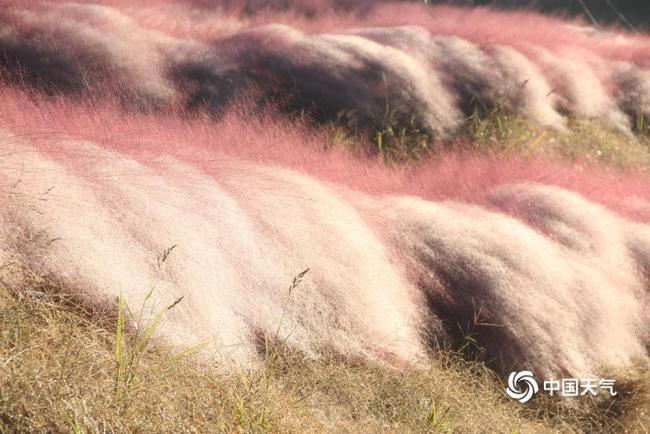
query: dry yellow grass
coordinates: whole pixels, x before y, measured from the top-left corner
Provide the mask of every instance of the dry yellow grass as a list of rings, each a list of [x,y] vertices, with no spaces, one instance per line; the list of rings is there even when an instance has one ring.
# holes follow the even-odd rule
[[[482,363],[465,361],[459,355],[449,351],[439,353],[429,368],[397,370],[375,366],[326,354],[316,360],[308,359],[286,348],[272,348],[266,354],[266,362],[252,370],[233,372],[199,361],[193,356],[177,357],[180,350],[156,346],[147,346],[135,361],[133,380],[122,394],[116,392],[115,314],[86,311],[66,297],[46,292],[47,282],[38,279],[17,291],[9,285],[3,285],[0,299],[0,430],[4,432],[336,432],[495,432],[514,433],[558,431],[617,432],[627,428],[636,433],[648,428],[650,378],[639,373],[621,385],[622,400],[583,402],[578,406],[563,401],[537,399],[525,406],[506,399],[501,382]]]

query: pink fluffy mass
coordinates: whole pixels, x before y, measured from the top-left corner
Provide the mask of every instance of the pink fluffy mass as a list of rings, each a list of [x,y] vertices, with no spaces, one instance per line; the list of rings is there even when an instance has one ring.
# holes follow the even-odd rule
[[[52,92],[116,97],[128,104],[151,108],[174,106],[207,107],[217,115],[231,106],[237,95],[254,93],[262,100],[281,101],[285,110],[308,112],[316,121],[331,121],[344,112],[362,128],[389,111],[396,120],[409,122],[439,137],[452,137],[476,105],[514,110],[541,124],[563,129],[568,118],[598,119],[626,132],[639,116],[650,116],[650,40],[647,36],[588,27],[577,21],[562,21],[526,12],[497,12],[484,9],[437,7],[411,3],[299,1],[282,3],[288,10],[270,7],[278,2],[201,1],[185,3],[145,2],[136,6],[113,1],[103,5],[82,3],[17,2],[5,0],[0,16],[0,75],[5,81]]]
[[[598,118],[626,132],[637,115],[650,116],[650,38],[611,30],[598,30],[525,12],[509,13],[401,3],[362,4],[303,2],[300,14],[260,7],[260,14],[221,1],[137,5],[33,2],[6,2],[0,14],[0,218],[0,263],[24,263],[23,272],[42,274],[70,289],[89,306],[110,306],[121,293],[129,303],[139,304],[152,286],[158,306],[184,297],[159,328],[159,339],[184,347],[208,342],[207,352],[222,363],[249,366],[260,361],[259,336],[274,335],[311,358],[325,351],[395,366],[426,364],[438,347],[471,332],[497,372],[526,368],[542,375],[585,376],[648,361],[650,348],[650,181],[645,174],[618,174],[595,168],[533,159],[500,159],[451,151],[403,171],[326,148],[323,131],[284,118],[285,110],[304,110],[317,122],[330,122],[344,109],[353,112],[360,125],[369,124],[390,105],[396,115],[442,137],[454,136],[477,98],[489,106],[505,105],[539,123],[562,130],[568,118]],[[1,277],[18,285],[21,277],[2,267]],[[288,291],[294,276],[309,268],[299,285]],[[279,112],[268,110],[268,101],[279,101]],[[47,248],[34,248],[34,239],[46,240]]]

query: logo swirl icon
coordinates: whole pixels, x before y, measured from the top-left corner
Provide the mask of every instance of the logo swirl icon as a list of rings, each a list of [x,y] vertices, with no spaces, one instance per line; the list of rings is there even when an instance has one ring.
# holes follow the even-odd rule
[[[519,402],[524,403],[528,402],[539,390],[538,384],[531,371],[521,371],[519,372],[511,372],[508,379],[508,387],[505,389],[508,396],[519,401]]]

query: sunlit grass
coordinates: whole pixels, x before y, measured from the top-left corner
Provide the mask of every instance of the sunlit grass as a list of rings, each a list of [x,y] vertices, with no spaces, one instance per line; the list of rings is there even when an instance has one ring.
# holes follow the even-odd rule
[[[389,164],[407,164],[436,156],[450,149],[462,149],[504,158],[538,156],[566,161],[578,161],[622,169],[637,169],[650,172],[650,131],[647,120],[642,117],[632,127],[632,133],[622,131],[599,120],[589,120],[569,119],[564,130],[542,126],[520,114],[501,108],[474,110],[451,139],[438,137],[420,126],[413,120],[405,121],[395,116],[393,111],[387,110],[385,116],[376,118],[370,128],[360,129],[355,124],[341,119],[330,126],[330,139],[334,147],[351,149],[357,152],[373,154],[382,162]]]

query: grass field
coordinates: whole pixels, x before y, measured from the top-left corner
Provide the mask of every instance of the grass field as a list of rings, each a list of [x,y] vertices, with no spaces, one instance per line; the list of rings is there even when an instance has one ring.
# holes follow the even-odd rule
[[[7,432],[208,432],[474,432],[532,433],[543,432],[644,432],[650,420],[647,410],[650,378],[637,373],[618,373],[620,398],[602,401],[582,400],[578,403],[541,398],[523,406],[505,397],[502,382],[480,362],[465,360],[460,353],[448,350],[437,353],[431,366],[398,370],[369,365],[361,361],[345,360],[326,352],[316,359],[309,359],[280,346],[268,345],[264,364],[249,370],[234,372],[201,362],[196,354],[184,354],[182,349],[148,345],[133,359],[133,376],[126,384],[116,359],[115,312],[90,313],[63,296],[46,292],[47,282],[40,282],[32,288],[22,288],[18,293],[4,286],[0,300],[1,349],[0,430]],[[126,352],[133,348],[134,342],[127,336],[123,343]]]
[[[100,4],[0,1],[0,433],[318,432],[381,433],[650,433],[650,35],[527,11],[361,0],[212,0],[132,2],[105,0]],[[615,379],[617,394],[563,398],[540,392],[524,405],[506,395],[508,372],[530,370],[537,380],[586,375]]]

